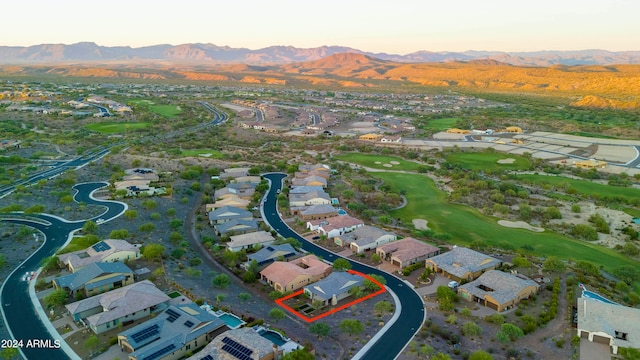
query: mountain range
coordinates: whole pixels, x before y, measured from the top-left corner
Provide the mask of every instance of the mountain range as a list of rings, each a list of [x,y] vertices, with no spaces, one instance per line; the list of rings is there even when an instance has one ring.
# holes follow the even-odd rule
[[[83,42],[74,44],[42,44],[25,47],[11,46],[0,46],[0,64],[74,63],[81,62],[118,62],[141,61],[159,61],[173,63],[221,64],[240,63],[251,65],[269,65],[314,61],[333,55],[343,53],[355,53],[378,59],[402,63],[425,63],[482,60],[492,60],[499,63],[522,66],[581,65],[640,64],[640,51],[625,51],[617,52],[602,50],[556,51],[514,52],[480,51],[442,52],[419,51],[404,55],[383,53],[371,53],[348,47],[334,46],[324,46],[312,48],[298,48],[290,46],[272,46],[255,50],[198,43],[175,45],[164,44],[135,48],[127,46],[119,46],[111,47],[98,45],[92,42]]]

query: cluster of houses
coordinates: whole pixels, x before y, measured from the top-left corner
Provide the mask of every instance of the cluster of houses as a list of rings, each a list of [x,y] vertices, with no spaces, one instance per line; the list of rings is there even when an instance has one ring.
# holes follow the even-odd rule
[[[202,347],[202,350],[188,359],[212,359],[233,358],[239,349],[252,356],[251,359],[269,360],[279,358],[285,349],[268,340],[252,328],[232,328],[207,305],[199,306],[180,294],[169,296],[148,280],[134,282],[139,274],[131,270],[125,263],[140,258],[140,247],[123,240],[108,239],[99,242],[89,248],[60,255],[59,260],[71,273],[52,279],[54,287],[65,290],[76,297],[87,297],[65,306],[70,316],[76,321],[97,334],[120,328],[140,320],[147,320],[117,334],[118,345],[122,351],[127,352],[129,360],[155,359],[176,359],[184,357]]]
[[[255,194],[255,189],[261,180],[259,176],[249,176],[249,168],[231,168],[225,170],[218,178],[229,182],[225,187],[215,191],[214,196],[215,202],[205,205],[205,209],[208,215],[209,222],[219,236],[228,236],[229,240],[226,244],[228,249],[235,252],[260,246],[268,245],[274,242],[275,238],[268,232],[260,230],[258,219],[254,218],[252,211],[247,209]]]
[[[159,176],[153,169],[145,168],[133,168],[125,170],[125,174],[121,181],[114,182],[114,187],[116,191],[126,191],[125,197],[128,197],[162,195],[166,193],[166,188],[162,187],[157,187],[151,186],[151,183],[159,181]]]

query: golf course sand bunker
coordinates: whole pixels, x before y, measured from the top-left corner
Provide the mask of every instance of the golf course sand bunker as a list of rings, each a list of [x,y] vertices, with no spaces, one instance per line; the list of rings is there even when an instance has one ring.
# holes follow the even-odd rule
[[[387,167],[390,168],[394,165],[388,164],[383,164],[383,167]]]
[[[390,164],[394,165],[398,165],[401,163],[397,161],[390,161]]]
[[[427,225],[428,223],[428,221],[424,219],[413,219],[412,222],[414,226],[417,230],[427,230],[429,229]]]
[[[497,161],[497,163],[502,164],[511,164],[515,162],[515,159],[513,158],[508,158],[506,159],[501,159]]]
[[[523,221],[516,221],[500,220],[499,219],[498,224],[505,227],[514,228],[520,228],[528,230],[535,232],[543,232],[544,228],[539,227],[535,227]]]

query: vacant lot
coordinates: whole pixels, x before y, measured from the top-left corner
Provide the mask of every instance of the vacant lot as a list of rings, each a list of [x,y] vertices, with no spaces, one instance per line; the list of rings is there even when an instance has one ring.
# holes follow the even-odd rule
[[[613,186],[596,183],[586,180],[573,179],[565,177],[559,176],[531,175],[518,175],[516,179],[526,183],[530,183],[548,190],[562,190],[567,193],[572,188],[576,193],[590,198],[609,197],[622,197],[629,199],[640,198],[640,189],[628,187]]]

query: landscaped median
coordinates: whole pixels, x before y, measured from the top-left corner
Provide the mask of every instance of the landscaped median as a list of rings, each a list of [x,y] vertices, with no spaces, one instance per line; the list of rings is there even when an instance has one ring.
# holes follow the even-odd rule
[[[378,281],[372,277],[357,271],[351,270],[347,270],[347,273],[363,277],[377,286],[379,289],[358,298],[336,307],[332,307],[328,310],[310,317],[302,313],[285,302],[297,299],[302,296],[304,297],[304,289],[301,289],[289,295],[283,297],[276,300],[277,304],[294,314],[303,320],[310,323],[320,319],[372,298],[385,292],[386,290],[384,286]],[[309,285],[313,287],[313,284]]]

